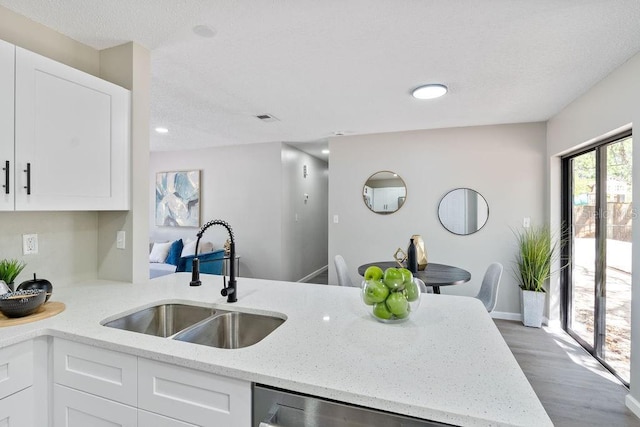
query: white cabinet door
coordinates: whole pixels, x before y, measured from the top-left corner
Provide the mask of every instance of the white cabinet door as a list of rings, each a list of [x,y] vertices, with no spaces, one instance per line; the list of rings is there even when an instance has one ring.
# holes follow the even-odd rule
[[[137,427],[137,409],[132,407],[56,384],[54,385],[53,408],[53,413],[54,427]]]
[[[129,210],[129,181],[130,93],[126,89],[16,46],[15,108],[16,210]]]
[[[54,383],[61,384],[104,397],[132,406],[136,406],[137,398],[137,357],[117,352],[56,338],[54,341],[53,360],[54,369],[53,374]]]
[[[0,211],[10,210],[14,210],[14,176],[13,172],[15,167],[14,156],[14,69],[15,46],[0,40],[0,156]]]
[[[26,341],[0,349],[0,399],[10,395],[33,385],[33,367],[34,363],[33,350],[33,341]]]
[[[252,407],[251,402],[251,386],[248,382],[140,358],[138,362],[138,407],[142,409],[205,427],[229,426],[240,427],[250,427]]]
[[[138,427],[198,427],[197,425],[188,423],[163,416],[153,413],[142,410],[138,410]]]
[[[46,405],[34,404],[35,401],[33,396],[32,388],[26,389],[0,400],[0,427],[36,427],[34,424],[34,411],[39,410],[46,411]]]

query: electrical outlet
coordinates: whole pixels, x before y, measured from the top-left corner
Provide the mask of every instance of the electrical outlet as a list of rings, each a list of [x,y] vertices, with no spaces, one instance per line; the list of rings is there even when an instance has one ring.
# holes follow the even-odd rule
[[[335,224],[339,223],[339,216],[337,215],[333,215],[333,223],[337,223]]]
[[[23,255],[38,254],[38,238],[37,234],[23,234]]]
[[[523,220],[523,227],[525,228],[529,228],[530,226],[530,217],[525,217]]]

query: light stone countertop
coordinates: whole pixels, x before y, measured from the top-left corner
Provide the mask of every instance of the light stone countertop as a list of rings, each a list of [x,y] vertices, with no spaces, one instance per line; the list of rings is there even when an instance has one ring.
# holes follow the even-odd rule
[[[552,426],[551,422],[519,366],[481,302],[469,297],[423,294],[420,307],[407,322],[392,325],[380,323],[371,317],[356,288],[238,278],[238,302],[230,305],[220,294],[222,280],[220,276],[201,275],[202,287],[189,287],[190,273],[179,273],[136,284],[98,281],[72,286],[54,286],[52,299],[66,303],[66,311],[51,318],[23,325],[0,328],[0,347],[43,335],[60,337],[96,346],[240,379],[368,407],[456,425],[481,426]],[[264,340],[252,346],[235,350],[220,349],[105,327],[100,324],[160,302],[182,302],[242,311],[283,315],[288,319]]]

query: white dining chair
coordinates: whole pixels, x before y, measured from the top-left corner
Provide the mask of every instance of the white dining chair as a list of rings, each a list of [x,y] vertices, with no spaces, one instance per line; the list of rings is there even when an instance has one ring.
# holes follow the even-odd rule
[[[499,285],[503,271],[503,265],[495,261],[494,263],[490,264],[486,271],[479,291],[476,298],[482,301],[489,313],[493,311],[496,305]]]
[[[341,255],[337,255],[334,257],[334,261],[338,278],[338,286],[347,286],[354,287],[354,286],[349,275],[347,265],[344,259]]]

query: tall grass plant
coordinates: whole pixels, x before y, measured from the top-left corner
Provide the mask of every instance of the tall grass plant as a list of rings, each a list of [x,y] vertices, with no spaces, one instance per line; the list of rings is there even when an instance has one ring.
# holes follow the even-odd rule
[[[545,292],[544,284],[551,277],[553,265],[560,259],[560,251],[566,240],[565,231],[561,232],[559,237],[552,233],[549,226],[544,225],[540,226],[534,226],[520,230],[514,231],[518,245],[518,252],[516,256],[516,268],[515,275],[521,289],[530,291],[541,292]],[[560,267],[564,268],[566,264]]]

